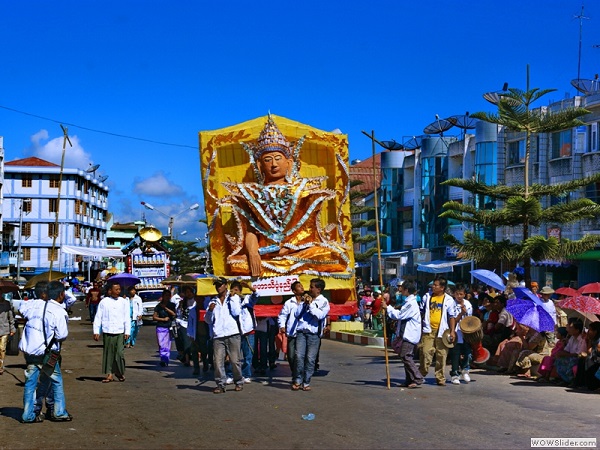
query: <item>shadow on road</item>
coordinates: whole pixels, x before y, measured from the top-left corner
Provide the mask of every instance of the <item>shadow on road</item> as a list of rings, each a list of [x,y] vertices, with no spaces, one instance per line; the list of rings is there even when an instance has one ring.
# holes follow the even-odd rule
[[[75,378],[78,381],[86,381],[103,382],[101,381],[105,378],[102,376],[95,376],[97,377],[89,376],[83,376]]]
[[[6,417],[8,417],[20,422],[23,413],[23,409],[22,408],[10,407],[3,407],[5,408],[0,408],[0,415]]]

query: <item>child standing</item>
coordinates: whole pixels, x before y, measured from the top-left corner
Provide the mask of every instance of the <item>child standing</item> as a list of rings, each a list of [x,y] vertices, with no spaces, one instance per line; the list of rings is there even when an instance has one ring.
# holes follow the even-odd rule
[[[460,384],[461,377],[466,383],[470,382],[470,377],[469,373],[472,354],[472,349],[470,344],[465,342],[459,325],[462,319],[473,314],[472,304],[466,298],[466,290],[465,286],[461,284],[456,284],[453,295],[456,305],[456,343],[453,349],[451,349],[451,359],[452,365],[451,374],[451,383],[456,385]]]

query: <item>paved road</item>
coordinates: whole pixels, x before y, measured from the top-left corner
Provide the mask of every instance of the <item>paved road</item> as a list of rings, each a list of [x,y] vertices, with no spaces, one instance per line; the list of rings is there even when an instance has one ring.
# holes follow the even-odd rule
[[[75,419],[69,423],[21,424],[23,368],[22,356],[7,356],[7,371],[0,378],[0,448],[344,448],[529,448],[531,437],[599,437],[600,395],[536,383],[474,370],[470,385],[437,387],[431,373],[421,389],[407,390],[399,387],[404,372],[394,356],[390,357],[392,389],[386,389],[385,363],[382,349],[365,347],[333,341],[324,341],[321,355],[323,372],[313,380],[311,392],[292,392],[289,387],[289,367],[281,360],[272,375],[246,385],[243,392],[228,391],[225,395],[212,395],[213,382],[192,377],[191,369],[176,363],[167,368],[159,368],[153,326],[143,326],[137,346],[127,351],[127,382],[100,383],[101,347],[91,339],[91,324],[84,320],[70,322],[70,338],[64,347],[63,364],[68,409]],[[315,413],[314,421],[301,420],[306,413]],[[79,303],[74,315],[84,314]]]

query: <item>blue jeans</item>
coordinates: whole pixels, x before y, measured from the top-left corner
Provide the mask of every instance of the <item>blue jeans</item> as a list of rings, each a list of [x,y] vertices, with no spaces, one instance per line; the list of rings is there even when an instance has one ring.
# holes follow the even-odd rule
[[[470,364],[472,356],[472,348],[470,344],[464,342],[455,344],[454,348],[451,349],[451,356],[452,368],[450,374],[452,376],[459,376],[462,370],[470,370]],[[461,356],[463,356],[463,359],[461,363]]]
[[[98,308],[98,303],[94,304],[92,304],[90,303],[88,308],[89,308],[90,319],[92,323],[93,322]]]
[[[245,378],[250,378],[252,374],[252,364],[254,344],[255,337],[254,334],[248,334],[241,337],[242,364],[242,376]]]
[[[319,350],[320,336],[313,334],[299,332],[296,337],[295,344],[295,355],[296,377],[294,381],[295,384],[302,384],[305,386],[309,386],[314,372],[317,354]]]
[[[41,371],[42,364],[41,357],[26,355],[26,359],[27,367],[25,371],[25,382],[23,398],[24,405],[22,419],[25,422],[33,422],[35,419],[36,390],[41,376],[43,385],[43,378],[48,378]],[[66,410],[66,402],[64,394],[62,375],[60,368],[60,363],[57,363],[53,373],[50,378],[52,386],[54,399],[53,414],[54,418],[68,418],[68,413]]]

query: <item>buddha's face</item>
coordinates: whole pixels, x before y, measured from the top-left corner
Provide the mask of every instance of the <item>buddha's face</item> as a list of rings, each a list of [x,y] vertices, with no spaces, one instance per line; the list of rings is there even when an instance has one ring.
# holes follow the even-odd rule
[[[260,169],[264,177],[265,183],[270,183],[283,182],[286,176],[289,172],[292,166],[292,160],[286,158],[281,152],[270,152],[262,155],[259,160],[260,165]]]

